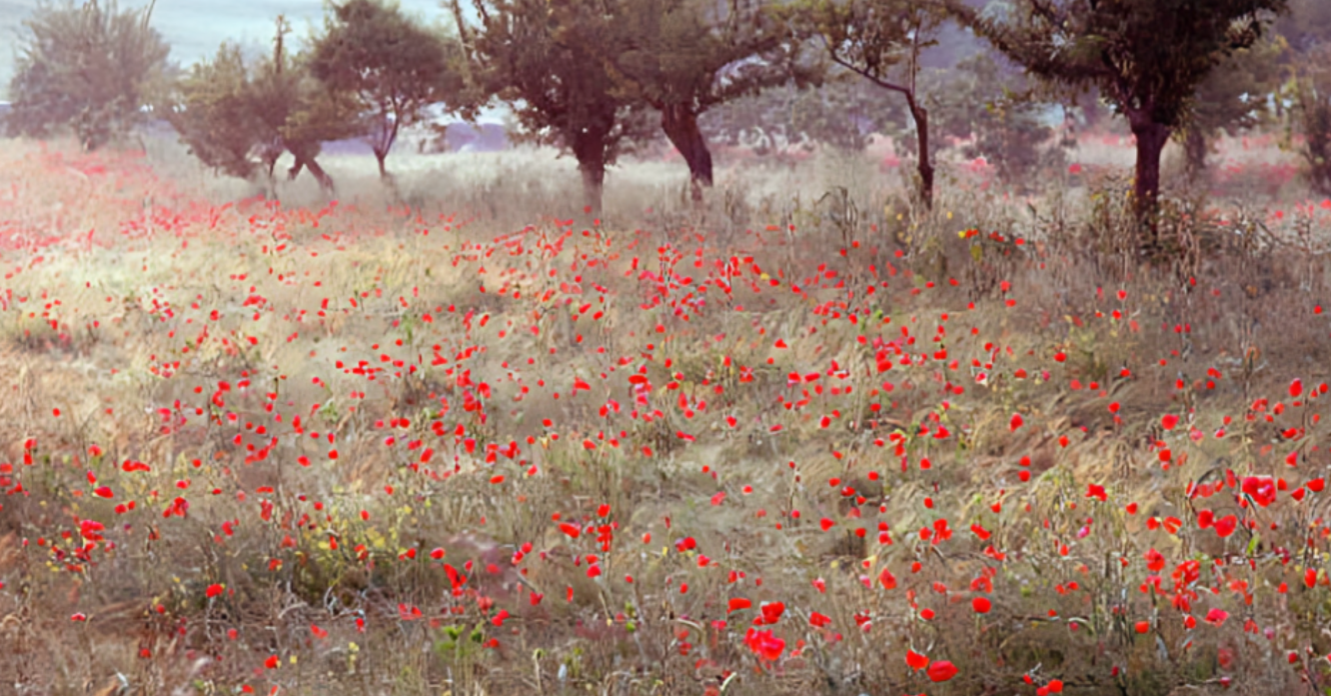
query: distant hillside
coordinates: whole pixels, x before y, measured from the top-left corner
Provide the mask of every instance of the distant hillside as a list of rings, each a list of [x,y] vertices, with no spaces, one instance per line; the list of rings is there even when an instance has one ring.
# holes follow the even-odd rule
[[[395,149],[426,154],[445,152],[492,152],[506,149],[509,145],[504,126],[497,123],[482,123],[474,125],[464,122],[456,122],[437,127],[413,128],[400,136]],[[324,143],[324,151],[331,155],[369,155],[373,152],[364,141],[358,138]]]
[[[504,126],[498,123],[484,122],[474,125],[466,122],[454,122],[443,129],[442,145],[435,132],[414,130],[410,133],[403,133],[396,148],[426,153],[449,152],[493,152],[508,149],[509,143]],[[326,154],[346,156],[372,155],[370,147],[361,139],[348,139],[324,143],[323,149]],[[175,139],[176,134],[172,126],[165,120],[155,119],[141,126],[139,132],[144,136]],[[3,120],[12,109],[8,101],[0,101],[0,134],[3,134]]]
[[[475,126],[465,122],[448,124],[445,136],[448,150],[454,152],[490,152],[506,149],[509,145],[505,129],[503,125],[496,123],[480,123]]]

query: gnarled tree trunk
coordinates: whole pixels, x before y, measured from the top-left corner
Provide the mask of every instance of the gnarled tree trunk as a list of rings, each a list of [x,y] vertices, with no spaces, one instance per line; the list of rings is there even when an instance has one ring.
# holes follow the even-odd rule
[[[331,194],[335,191],[334,181],[317,162],[315,158],[312,156],[305,159],[305,166],[318,181],[322,189]]]
[[[1169,126],[1156,122],[1147,110],[1135,110],[1128,113],[1130,128],[1136,139],[1136,159],[1133,198],[1134,210],[1145,238],[1138,240],[1141,253],[1148,257],[1158,257],[1162,249],[1156,216],[1160,187],[1160,175],[1162,154],[1173,130]]]
[[[1134,111],[1129,113],[1129,120],[1131,131],[1136,139],[1136,159],[1134,185],[1134,205],[1139,217],[1152,213],[1158,200],[1160,189],[1160,176],[1162,152],[1171,134],[1171,128],[1155,121],[1145,111]]]
[[[318,144],[311,145],[284,140],[283,145],[287,151],[291,153],[294,159],[294,163],[288,171],[288,179],[293,180],[298,176],[302,169],[308,169],[325,192],[332,194],[335,190],[334,181],[316,161],[316,156],[320,149]]]
[[[602,207],[602,195],[605,176],[608,132],[600,128],[586,128],[575,134],[573,141],[573,150],[582,179],[585,208],[588,212],[599,215]]]
[[[862,75],[881,88],[899,93],[905,97],[917,132],[917,170],[919,177],[918,197],[927,210],[932,210],[935,169],[930,158],[930,140],[928,110],[917,101],[914,86],[899,85],[882,79],[873,74],[840,59],[833,55],[834,61]]]
[[[335,192],[334,181],[318,163],[314,156],[308,156],[293,151],[294,164],[288,171],[288,180],[294,180],[299,174],[302,169],[308,169],[319,183],[321,189],[330,194]]]
[[[691,178],[691,191],[693,200],[699,203],[702,199],[702,186],[711,187],[713,183],[713,163],[706,141],[700,131],[697,121],[697,115],[689,105],[681,104],[666,104],[661,107],[662,117],[662,128],[671,142],[681,154],[689,167]]]

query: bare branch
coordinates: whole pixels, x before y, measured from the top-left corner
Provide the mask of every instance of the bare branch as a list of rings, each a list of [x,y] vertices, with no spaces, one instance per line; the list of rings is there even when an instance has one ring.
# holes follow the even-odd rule
[[[867,79],[876,85],[884,89],[898,92],[913,98],[913,93],[911,89],[905,86],[886,81],[867,71],[843,59],[834,52],[829,52],[829,56],[833,62]]]

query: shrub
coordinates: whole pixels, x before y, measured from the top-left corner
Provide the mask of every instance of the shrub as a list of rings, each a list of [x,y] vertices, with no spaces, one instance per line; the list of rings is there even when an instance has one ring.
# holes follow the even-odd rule
[[[1296,80],[1295,98],[1296,102],[1296,124],[1304,137],[1300,152],[1306,163],[1306,175],[1312,187],[1324,194],[1331,194],[1331,70],[1319,66],[1318,60],[1314,59],[1306,63],[1301,75]],[[1331,57],[1331,50],[1322,51],[1323,58]]]

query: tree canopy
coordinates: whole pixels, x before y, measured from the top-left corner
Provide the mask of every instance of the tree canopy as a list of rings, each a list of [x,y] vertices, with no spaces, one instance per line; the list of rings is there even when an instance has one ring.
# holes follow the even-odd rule
[[[162,86],[167,71],[169,48],[158,32],[149,25],[152,7],[121,10],[113,0],[103,3],[91,0],[80,5],[71,0],[58,4],[41,4],[23,25],[16,70],[9,87],[13,110],[5,120],[9,134],[44,138],[62,131],[72,131],[85,149],[94,149],[125,135],[144,118],[143,109],[153,102],[154,91]]]
[[[1006,11],[982,12],[953,1],[952,9],[999,50],[1037,77],[1074,88],[1093,86],[1126,118],[1136,139],[1137,155],[1134,195],[1139,215],[1153,210],[1160,188],[1160,155],[1171,134],[1186,122],[1194,96],[1209,73],[1237,50],[1254,45],[1276,13],[1286,8],[1286,0],[1211,0],[1203,3],[1192,0],[1015,0]]]
[[[756,94],[766,88],[787,83],[803,85],[819,78],[820,66],[801,60],[801,46],[778,13],[771,7],[753,0],[623,0],[612,4],[606,36],[584,36],[613,67],[611,75],[620,90],[630,98],[641,100],[660,113],[663,132],[689,165],[695,200],[701,194],[699,186],[711,186],[713,179],[711,152],[698,125],[698,117],[717,105]],[[574,26],[596,26],[596,22],[578,22]]]
[[[178,93],[167,110],[167,117],[192,153],[207,166],[221,173],[244,179],[254,178],[261,164],[256,155],[262,127],[251,107],[250,92],[250,76],[241,54],[240,47],[234,44],[222,44],[213,60],[198,62],[180,82],[177,88]]]
[[[287,151],[295,158],[288,177],[294,178],[307,167],[325,189],[332,190],[333,182],[316,160],[323,142],[342,139],[357,134],[357,106],[340,93],[324,89],[286,50],[285,36],[290,30],[283,17],[278,18],[272,56],[247,67],[237,46],[224,44],[212,61],[202,61],[179,83],[167,109],[167,117],[191,151],[205,164],[222,173],[251,180],[261,173],[271,182],[276,161]]]
[[[1278,89],[1281,77],[1280,60],[1287,47],[1283,37],[1270,35],[1248,47],[1237,50],[1200,82],[1192,100],[1190,114],[1182,132],[1190,172],[1195,175],[1204,170],[1210,142],[1222,132],[1233,135],[1239,131],[1256,127],[1268,114],[1270,101],[1266,98]]]
[[[645,118],[648,108],[660,114],[660,128],[688,163],[695,201],[701,197],[701,187],[712,184],[713,170],[710,150],[698,122],[699,116],[716,106],[786,82],[802,84],[817,77],[820,67],[800,61],[800,45],[777,12],[758,0],[561,0],[553,3],[528,0],[473,0],[481,21],[468,40],[480,81],[488,85],[487,92],[512,103],[525,132],[545,142],[555,142],[577,155],[591,199],[597,198],[605,167],[620,153],[653,135]],[[454,13],[465,28],[459,7]]]
[[[742,97],[711,109],[699,118],[700,127],[707,137],[733,146],[746,145],[761,154],[788,147],[825,145],[851,151],[863,150],[874,133],[889,133],[899,128],[899,123],[906,119],[900,102],[850,72],[831,72],[815,86],[789,84]]]
[[[353,96],[358,106],[362,134],[376,156],[381,177],[388,177],[384,161],[402,129],[419,121],[426,106],[440,102],[457,104],[455,99],[464,88],[459,63],[461,56],[457,46],[414,22],[395,5],[378,0],[348,0],[330,7],[323,32],[315,38],[308,60],[310,73],[330,89]]]
[[[1023,191],[1035,179],[1037,174],[1063,162],[1063,152],[1054,138],[1055,132],[1049,121],[1050,106],[1019,71],[1013,70],[991,52],[983,52],[962,60],[951,70],[940,76],[947,81],[930,89],[929,102],[941,134],[969,141],[961,150],[963,155],[970,158],[981,157],[995,168],[999,181]],[[938,71],[925,74],[933,80],[940,78]]]
[[[935,35],[947,17],[942,5],[918,0],[798,0],[785,8],[805,39],[821,43],[832,62],[861,76],[880,88],[899,94],[905,99],[916,129],[918,185],[919,197],[926,208],[933,204],[934,170],[931,153],[928,110],[917,92],[917,79],[922,51],[936,42]]]
[[[473,27],[464,20],[458,0],[453,0],[453,9],[471,64],[470,76],[482,96],[501,98],[513,107],[522,138],[559,147],[575,156],[583,181],[585,206],[599,211],[606,168],[652,130],[642,101],[624,90],[596,48],[580,39],[587,34],[607,36],[609,17],[600,11],[601,3],[594,0],[472,0],[480,23]]]

